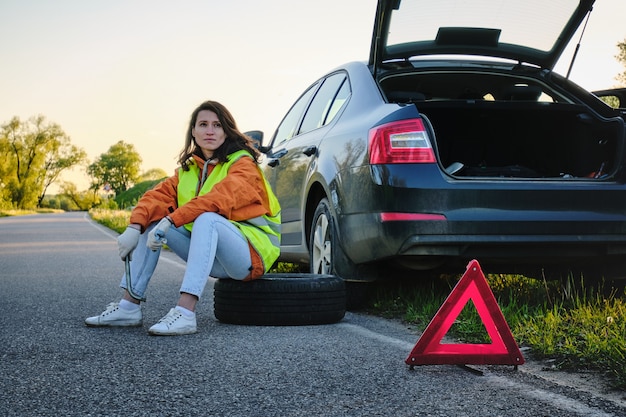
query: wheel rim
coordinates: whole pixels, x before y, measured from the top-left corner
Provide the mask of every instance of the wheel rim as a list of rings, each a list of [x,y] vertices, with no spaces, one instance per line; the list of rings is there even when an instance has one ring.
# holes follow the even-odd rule
[[[330,237],[329,219],[324,213],[317,218],[314,228],[314,235],[312,253],[312,258],[313,272],[320,274],[331,274],[331,260],[332,247]]]

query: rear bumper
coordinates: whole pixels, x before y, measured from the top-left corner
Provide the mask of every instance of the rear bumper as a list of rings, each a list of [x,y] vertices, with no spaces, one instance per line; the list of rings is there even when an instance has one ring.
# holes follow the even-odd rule
[[[386,261],[414,269],[421,270],[464,267],[469,260],[476,259],[494,268],[493,272],[521,273],[548,268],[579,270],[590,268],[602,269],[606,267],[623,267],[626,276],[626,222],[616,220],[608,221],[453,221],[380,221],[380,213],[344,216],[341,220],[340,243],[348,257],[356,264],[377,261]]]
[[[516,269],[518,265],[540,269],[550,265],[565,269],[577,265],[601,268],[604,264],[617,264],[626,272],[626,185],[614,182],[583,181],[485,180],[456,180],[443,174],[436,164],[371,165],[369,170],[359,168],[342,177],[345,192],[340,195],[337,209],[340,245],[348,258],[355,264],[383,261],[390,261],[417,269],[433,269],[448,265],[463,269],[469,260],[478,259],[481,263],[501,266],[500,271]],[[382,217],[380,213],[393,213]],[[383,218],[396,220],[383,222]]]

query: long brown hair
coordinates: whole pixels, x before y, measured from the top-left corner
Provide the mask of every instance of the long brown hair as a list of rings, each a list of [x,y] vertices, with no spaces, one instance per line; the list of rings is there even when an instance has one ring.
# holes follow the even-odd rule
[[[259,163],[260,153],[256,148],[252,139],[240,132],[232,115],[228,109],[221,104],[215,101],[206,101],[195,109],[191,116],[186,136],[184,148],[179,154],[178,163],[186,172],[189,168],[188,165],[191,157],[195,154],[202,155],[200,148],[197,145],[192,135],[192,130],[195,126],[199,112],[206,110],[214,112],[217,116],[226,135],[226,139],[222,145],[214,151],[213,156],[217,162],[225,162],[228,160],[227,156],[236,151],[244,149],[250,152],[257,163]]]

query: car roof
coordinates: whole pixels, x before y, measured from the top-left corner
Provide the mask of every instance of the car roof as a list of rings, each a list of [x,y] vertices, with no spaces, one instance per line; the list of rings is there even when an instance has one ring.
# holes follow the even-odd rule
[[[534,65],[551,70],[585,18],[590,13],[595,0],[526,0],[513,2],[509,0],[474,0],[470,1],[448,0],[378,0],[378,4],[373,32],[369,64],[376,67],[386,62],[433,55],[469,55],[513,60]]]

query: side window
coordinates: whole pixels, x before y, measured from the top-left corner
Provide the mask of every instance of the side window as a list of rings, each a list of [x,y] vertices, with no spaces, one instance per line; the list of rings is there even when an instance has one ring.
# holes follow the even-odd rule
[[[338,92],[344,96],[343,101],[347,98],[346,91],[342,86],[346,85],[349,95],[349,87],[344,73],[338,73],[332,75],[325,79],[322,85],[316,94],[307,111],[298,134],[302,134],[321,127],[330,122],[337,113],[342,103],[338,99],[340,98]]]
[[[620,108],[620,100],[618,96],[608,95],[599,97],[606,104],[614,108]]]
[[[282,121],[277,130],[274,137],[273,147],[293,137],[296,133],[301,116],[309,102],[311,97],[316,90],[319,83],[316,83],[307,90],[292,107]]]
[[[335,98],[329,111],[323,124],[325,125],[331,122],[335,117],[348,99],[351,93],[350,86],[347,76],[342,85]]]

